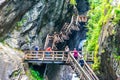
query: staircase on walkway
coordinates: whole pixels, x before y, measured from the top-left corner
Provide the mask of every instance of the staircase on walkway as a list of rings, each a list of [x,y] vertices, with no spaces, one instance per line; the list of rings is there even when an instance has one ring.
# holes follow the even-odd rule
[[[50,47],[54,50],[57,50],[56,44],[62,42],[64,42],[64,40],[69,40],[69,35],[73,33],[71,32],[72,30],[79,31],[80,30],[79,27],[79,22],[86,22],[87,21],[87,17],[83,15],[73,15],[71,19],[71,22],[69,23],[65,23],[61,30],[60,29],[60,33],[53,32],[55,33],[53,35],[47,34],[46,41],[45,42],[44,49],[48,48],[46,47]]]
[[[77,61],[73,56],[73,51],[69,51],[69,53],[68,53],[64,51],[49,51],[50,53],[51,54],[47,54],[47,51],[25,51],[25,59],[24,57],[25,61],[27,61],[29,63],[44,63],[48,64],[52,63],[57,64],[62,64],[66,65],[66,64],[71,66],[71,67],[75,72],[80,79],[81,80],[99,80],[98,78],[92,70],[88,65],[86,62],[88,62],[93,61],[93,55],[91,56],[92,55],[87,55],[86,57],[86,61],[84,59],[84,66],[82,67],[79,62],[80,59],[82,59],[80,54],[79,53],[79,57]],[[69,35],[73,33],[70,31],[74,30],[78,31],[79,30],[79,26],[78,22],[85,22],[87,21],[87,17],[82,15],[73,15],[71,19],[71,22],[69,23],[65,23],[61,30],[60,29],[60,33],[53,32],[55,33],[52,35],[49,34],[47,35],[44,47],[45,50],[47,47],[51,47],[52,49],[53,50],[57,50],[56,44],[62,42],[64,42],[64,40],[69,40]]]
[[[79,62],[80,58],[81,60],[81,56],[80,53],[77,61],[73,56],[73,51],[71,51],[68,53],[67,53],[64,51],[50,51],[50,54],[46,54],[46,51],[26,51],[25,54],[25,61],[27,61],[29,63],[39,63],[37,64],[41,63],[45,63],[48,64],[52,63],[57,64],[62,64],[66,65],[66,64],[71,66],[72,68],[80,79],[81,80],[99,80],[98,78],[92,70],[88,65],[84,59],[84,66],[82,67]]]

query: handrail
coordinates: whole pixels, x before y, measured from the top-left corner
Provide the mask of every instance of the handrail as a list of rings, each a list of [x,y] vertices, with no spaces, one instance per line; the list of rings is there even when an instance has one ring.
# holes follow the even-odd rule
[[[37,56],[38,55],[38,56],[42,56],[42,57],[44,59],[44,58],[46,54],[44,53],[49,52],[52,53],[50,55],[52,54],[52,56],[54,57],[54,54],[58,54],[58,53],[62,55],[63,53],[65,53],[66,51],[34,51],[34,50],[31,50],[31,51],[25,51],[25,59],[27,55],[31,56],[30,55],[33,55],[34,56],[36,55]],[[85,53],[83,51],[78,51],[79,53]],[[93,61],[92,57],[93,58],[93,54],[92,53],[91,60]],[[73,53],[73,51],[68,51],[70,52]],[[85,55],[87,54],[83,55],[84,57],[86,57]],[[65,54],[63,55],[63,59]],[[36,54],[37,53],[37,54]],[[54,59],[54,58],[53,59]]]
[[[38,60],[55,60],[53,61],[57,60],[61,61],[65,61],[68,59],[64,57],[66,56],[64,55],[69,55],[67,54],[63,54],[66,52],[64,51],[26,51],[25,54],[25,60],[35,60],[33,59]],[[45,53],[47,52],[51,52],[49,54]]]
[[[78,61],[74,58],[72,53],[74,52],[72,51],[68,51],[70,52],[66,54],[65,52],[67,51],[25,51],[25,60],[29,60],[27,61],[32,60],[40,60],[45,61],[43,60],[51,61],[55,61],[53,62],[58,61],[63,61],[61,62],[66,61],[66,64],[69,58],[69,63],[73,63],[72,64],[75,69],[75,71],[79,73],[80,75],[82,72],[82,76],[84,76],[85,80],[100,80],[98,78],[92,70],[88,65],[84,59],[84,65],[85,66],[81,67]],[[78,56],[78,60],[81,59],[81,55],[79,53]],[[50,54],[45,53],[47,52],[50,52]],[[80,50],[79,52],[81,52]],[[67,58],[66,56],[67,54]]]
[[[96,79],[94,80],[99,80],[95,73],[93,71],[88,65],[86,62],[87,61],[83,61],[85,62],[85,65],[92,74],[92,76]]]
[[[90,71],[87,73],[91,76],[93,80],[99,80],[95,73],[93,71],[88,65],[84,59],[84,68],[86,71]],[[79,53],[78,55],[80,57],[81,57]]]
[[[68,54],[70,55],[70,57],[75,63],[79,69],[80,72],[83,73],[85,79],[88,80],[92,80],[89,76],[88,74],[87,76],[87,74],[84,70],[79,64],[77,61],[76,59],[75,61],[75,59],[72,54],[73,53]]]

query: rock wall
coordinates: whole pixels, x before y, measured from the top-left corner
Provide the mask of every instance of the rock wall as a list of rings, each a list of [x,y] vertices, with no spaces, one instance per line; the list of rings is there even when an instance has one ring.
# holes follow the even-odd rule
[[[120,33],[120,27],[119,29],[120,25],[119,24],[113,25],[110,20],[109,22],[107,22],[105,26],[103,26],[101,31],[101,35],[99,39],[99,47],[100,45],[99,50],[99,54],[101,58],[101,68],[100,70],[102,74],[101,73],[101,77],[102,79],[100,80],[116,80],[119,76],[120,78],[120,61],[115,58],[114,55],[114,54],[116,55],[120,55],[119,52],[120,54],[120,49],[119,51],[120,45],[119,47],[120,41],[120,35],[119,37]]]
[[[20,9],[21,10],[17,9],[19,14],[23,14],[22,17],[19,15],[15,15],[21,19],[16,23],[16,22],[10,22],[8,23],[12,23],[7,26],[7,27],[2,24],[0,25],[3,26],[6,30],[6,32],[8,32],[9,29],[6,27],[12,28],[12,30],[8,33],[7,33],[6,42],[9,45],[14,48],[20,48],[24,50],[25,49],[31,49],[36,45],[40,47],[41,48],[43,48],[45,39],[47,34],[51,34],[55,31],[58,32],[63,25],[65,20],[69,21],[71,14],[72,8],[70,11],[70,7],[68,1],[69,0],[37,0],[39,1],[35,0],[26,1],[22,0],[21,3],[26,3],[26,4],[21,5],[24,6],[25,7],[20,8]],[[5,18],[10,20],[11,21],[13,20],[9,18],[7,15]],[[11,8],[16,8],[17,5],[15,5]],[[27,3],[27,1],[30,5],[31,2],[30,8],[29,6]],[[4,14],[0,16],[3,17],[5,16],[2,16],[6,13],[2,13]],[[8,5],[9,8],[12,5]],[[22,8],[25,10],[23,12]],[[12,18],[14,17],[10,16],[10,18]],[[3,22],[6,24],[7,24],[7,22]],[[19,4],[20,2],[17,3],[20,5],[22,4]],[[13,27],[11,24],[13,24],[14,23]],[[12,12],[14,11],[10,10]],[[16,10],[15,13],[17,13]],[[9,11],[8,13],[10,15]],[[28,10],[29,7],[30,9]],[[13,19],[14,21],[16,20]],[[27,5],[25,6],[24,5]]]
[[[51,64],[49,64],[47,68],[47,76],[49,80],[71,80],[72,79],[72,75],[73,71],[70,66],[65,65],[61,65],[55,64],[57,65]]]
[[[44,43],[46,36],[48,33],[51,34],[56,31],[57,33],[60,30],[65,22],[70,22],[70,21],[72,14],[72,8],[69,3],[69,0],[2,0],[4,1],[0,2],[0,38],[1,42],[4,38],[5,39],[5,43],[14,48],[25,50],[28,49],[33,49],[35,45],[37,45],[42,49],[44,45]],[[52,80],[65,80],[71,77],[72,76],[67,75],[65,74],[70,72],[67,69],[66,71],[66,67],[57,65],[58,66],[53,65],[49,65],[49,70],[47,74],[49,75],[50,73],[52,76],[51,78],[50,76],[48,77]],[[75,42],[74,44],[70,44],[68,43],[71,47],[72,49],[75,45],[77,47],[80,39],[81,41],[82,39],[80,36],[84,35],[84,39],[86,30],[82,31],[83,29],[81,25],[81,27],[82,29],[77,33],[75,33],[74,38],[76,39],[72,40],[71,38],[70,42]],[[80,13],[81,14],[87,11],[88,9],[87,1],[81,0],[77,0],[79,9]],[[6,78],[6,75],[3,80],[9,80],[8,73]],[[15,63],[10,66],[12,66],[17,67],[16,63]],[[9,71],[12,73],[10,74],[15,74],[11,72],[13,71]],[[53,74],[51,71],[53,71],[54,70]],[[78,35],[82,33],[82,35]],[[86,7],[84,6],[85,4],[86,6]],[[2,67],[2,66],[0,67],[1,69]],[[12,75],[11,79],[13,77]],[[85,23],[81,24],[82,25]],[[10,55],[12,55],[11,53]],[[65,68],[65,72],[64,70]],[[70,74],[71,75],[71,71]],[[75,38],[76,37],[78,38]],[[19,72],[19,69],[18,70]],[[64,72],[61,72],[62,71]],[[67,76],[64,76],[65,75]]]
[[[24,0],[2,0],[1,4],[0,5],[0,37],[4,36],[4,35],[10,31],[10,29],[14,29],[12,28],[14,23],[16,23],[19,19],[20,21],[20,19],[24,14],[24,13],[30,9],[33,5],[37,3],[37,0],[26,1]]]
[[[28,49],[33,49],[35,45],[40,46],[38,47],[43,48],[45,39],[47,34],[52,34],[54,31],[59,32],[63,25],[66,21],[70,22],[72,12],[72,8],[69,3],[69,0],[26,0],[2,0],[4,1],[0,2],[0,39],[2,42],[4,38],[5,39],[5,43],[14,48],[25,50]],[[10,77],[8,76],[14,74],[14,71],[19,71],[19,68],[15,68],[19,62],[19,60],[17,64],[17,59],[13,64],[9,61],[5,64],[9,63],[12,66],[13,70],[11,68],[10,73],[11,74],[4,73],[0,73],[7,76],[3,76],[1,75],[2,78],[0,79],[5,80],[7,80],[15,78],[12,76]],[[56,74],[54,74],[55,77],[56,78],[53,77],[50,79],[53,80],[52,78],[55,78],[53,79],[57,78]],[[1,70],[5,65],[1,66],[0,65]],[[52,69],[51,67],[50,71],[53,70],[53,66],[52,64]],[[57,70],[57,67],[54,67],[56,70]],[[12,54],[8,54],[11,56],[12,56]],[[7,70],[8,67],[4,69]],[[4,53],[3,56],[6,56]],[[56,73],[59,74],[61,74],[60,73]],[[15,55],[17,55],[16,53]],[[12,61],[14,61],[13,59]],[[51,74],[50,72],[49,74]],[[9,57],[8,58],[9,60]],[[2,65],[2,62],[1,63]],[[59,72],[59,69],[58,71]]]
[[[23,66],[23,59],[21,58],[25,57],[22,55],[24,54],[19,51],[16,51],[7,46],[4,46],[4,45],[0,43],[0,80],[20,80],[18,79],[23,80],[28,80],[28,78],[25,74],[25,72]]]

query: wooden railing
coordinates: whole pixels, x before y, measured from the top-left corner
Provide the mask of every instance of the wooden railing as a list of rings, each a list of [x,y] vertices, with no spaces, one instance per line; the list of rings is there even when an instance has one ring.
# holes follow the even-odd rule
[[[80,79],[89,80],[99,80],[95,73],[93,71],[88,65],[86,62],[85,60],[84,62],[84,66],[82,67],[80,66],[79,61],[81,59],[81,55],[79,54],[77,55],[79,55],[77,60],[73,57],[73,53],[70,53],[70,59],[71,65],[73,68],[73,69],[77,74],[80,78]]]
[[[67,60],[69,55],[68,54],[67,52],[63,51],[50,51],[48,54],[48,51],[25,51],[25,60],[55,60],[66,61]],[[92,53],[92,54],[88,54],[90,53],[88,52],[83,55],[83,56],[86,61],[93,61],[93,57],[93,52],[89,52],[91,53]],[[71,53],[73,53],[73,51],[68,51]],[[80,50],[79,53],[82,53]]]
[[[99,80],[95,73],[93,71],[88,65],[84,59],[84,67],[83,68],[86,73],[91,77],[91,80]],[[80,53],[79,55],[78,53],[80,59],[81,56]],[[93,57],[92,56],[92,58],[93,58]]]
[[[67,58],[68,54],[66,53],[64,52],[66,51],[48,51],[50,52],[46,51],[26,51],[25,54],[25,60],[50,60],[48,61],[52,60],[56,61],[57,60],[62,61],[66,61],[68,57]]]
[[[87,76],[87,74],[84,70],[80,65],[77,60],[73,57],[72,53],[70,53],[70,57],[71,67],[73,67],[73,69],[77,75],[78,75],[80,79],[89,80],[93,80],[91,79],[90,78],[88,74]]]
[[[48,51],[50,52],[46,51],[25,51],[25,60],[29,61],[30,60],[36,61],[37,59],[38,63],[40,61],[49,61],[47,62],[51,61],[56,62],[57,61],[62,62],[69,63],[72,68],[80,78],[80,79],[89,80],[100,80],[98,78],[92,70],[88,65],[84,59],[84,66],[82,67],[79,62],[80,58],[81,60],[81,56],[82,55],[78,54],[78,59],[76,60],[73,55],[73,51],[69,51],[69,53],[68,53],[64,51]]]
[[[87,22],[87,16],[79,15],[78,17],[78,21],[81,22]]]
[[[84,60],[90,62],[90,61],[94,61],[94,51],[82,51],[82,54],[84,54],[83,57],[84,55]]]

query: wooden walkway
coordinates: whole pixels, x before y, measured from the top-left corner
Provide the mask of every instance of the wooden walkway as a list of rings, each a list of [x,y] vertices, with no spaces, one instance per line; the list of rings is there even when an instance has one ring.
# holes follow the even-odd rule
[[[26,51],[25,54],[25,61],[27,61],[29,63],[39,63],[37,64],[41,63],[45,63],[48,64],[52,63],[57,64],[67,64],[71,66],[71,67],[77,75],[81,80],[99,80],[95,74],[92,70],[88,65],[86,62],[87,61],[84,61],[84,65],[82,68],[79,62],[80,58],[81,60],[81,56],[80,53],[77,61],[73,56],[73,51],[71,51],[68,53],[67,53],[64,51],[50,51],[50,53],[48,53],[45,51]]]
[[[35,62],[39,61],[39,63],[64,63],[65,64],[69,62],[69,55],[70,57],[69,53],[74,53],[72,52],[74,51],[68,51],[70,52],[68,53],[64,51],[49,51],[49,53],[46,52],[48,51],[25,51],[25,61],[31,62]],[[93,54],[89,55],[88,54],[83,56],[87,63],[88,62],[94,62],[93,58]],[[79,53],[81,53],[80,51]]]
[[[82,58],[80,54],[77,60],[73,57],[73,51],[69,51],[69,53],[64,51],[48,51],[50,52],[46,51],[25,51],[25,58],[23,59],[29,63],[42,63],[51,64],[49,63],[56,64],[62,64],[66,65],[67,64],[71,66],[71,67],[80,79],[81,80],[99,80],[98,78],[92,70],[88,65],[87,62],[94,62],[93,59],[93,53],[92,55],[88,55],[88,54],[84,56],[85,60],[84,61],[84,66],[82,67],[79,62],[80,58],[81,60]],[[79,22],[87,22],[87,17],[82,15],[73,15],[71,19],[71,22],[69,23],[65,23],[61,30],[60,29],[60,33],[53,32],[55,33],[52,35],[47,34],[49,35],[47,35],[45,43],[44,48],[45,49],[49,47],[53,48],[51,49],[53,50],[57,50],[57,46],[56,48],[57,43],[64,42],[65,40],[69,40],[69,35],[72,34],[72,30],[78,31],[80,30],[79,27]]]
[[[34,62],[37,63],[35,62],[40,63],[65,63],[65,61],[66,61],[68,57],[67,56],[69,55],[64,53],[66,52],[62,51],[50,51],[49,53],[45,51],[26,51],[25,54],[25,61],[31,62],[34,63]]]
[[[48,48],[46,47],[50,47],[54,50],[57,50],[56,44],[62,42],[66,41],[64,40],[69,40],[69,35],[72,34],[72,30],[79,31],[80,30],[79,27],[79,22],[87,22],[87,17],[83,15],[75,15],[77,16],[73,15],[71,19],[71,22],[69,23],[65,23],[60,31],[60,33],[53,32],[55,33],[52,35],[47,34],[46,41],[45,42],[44,49]]]

